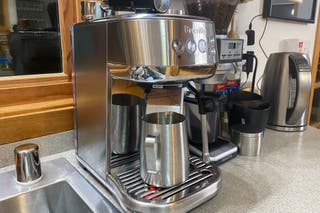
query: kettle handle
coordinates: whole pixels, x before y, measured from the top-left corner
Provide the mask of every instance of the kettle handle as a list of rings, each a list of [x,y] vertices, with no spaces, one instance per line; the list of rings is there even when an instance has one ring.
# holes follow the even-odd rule
[[[289,56],[289,64],[293,63],[294,66],[292,66],[296,75],[296,84],[297,86],[295,99],[294,104],[294,106],[291,112],[287,112],[287,124],[291,125],[295,125],[300,120],[302,115],[306,110],[308,107],[309,98],[310,94],[311,82],[311,78],[310,67],[307,60],[301,55],[297,55],[295,58],[293,55]],[[296,59],[300,61],[304,61],[308,66],[303,65],[302,67],[300,63],[298,66]]]

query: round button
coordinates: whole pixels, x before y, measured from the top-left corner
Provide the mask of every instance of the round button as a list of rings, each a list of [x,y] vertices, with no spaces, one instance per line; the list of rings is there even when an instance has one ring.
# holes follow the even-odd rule
[[[203,53],[206,52],[207,48],[207,45],[205,40],[201,39],[200,41],[199,39],[198,45],[199,51]]]
[[[196,50],[196,44],[194,40],[188,40],[186,46],[187,52],[191,54],[193,54]]]
[[[171,0],[154,0],[154,6],[157,11],[162,13],[167,12],[167,11],[170,7],[171,3]]]
[[[183,43],[179,40],[174,40],[172,43],[172,47],[176,54],[179,55],[183,54],[185,50],[185,47]]]

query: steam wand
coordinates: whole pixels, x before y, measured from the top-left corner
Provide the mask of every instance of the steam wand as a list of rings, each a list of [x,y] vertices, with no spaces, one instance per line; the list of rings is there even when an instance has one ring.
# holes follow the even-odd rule
[[[209,144],[207,132],[207,118],[206,113],[214,111],[215,107],[215,103],[211,97],[206,95],[208,94],[202,91],[199,91],[195,88],[188,82],[187,84],[187,88],[194,94],[197,100],[199,109],[199,113],[201,116],[201,126],[202,146],[202,158],[205,163],[210,163],[209,147],[208,143]]]

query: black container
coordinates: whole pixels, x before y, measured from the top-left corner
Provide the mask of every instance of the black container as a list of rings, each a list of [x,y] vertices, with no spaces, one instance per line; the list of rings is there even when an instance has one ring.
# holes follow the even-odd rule
[[[228,97],[227,105],[228,115],[229,129],[235,125],[241,125],[241,124],[245,126],[246,132],[251,133],[256,133],[264,131],[268,118],[271,106],[270,102],[263,100],[262,96],[254,93],[241,91],[231,93]]]

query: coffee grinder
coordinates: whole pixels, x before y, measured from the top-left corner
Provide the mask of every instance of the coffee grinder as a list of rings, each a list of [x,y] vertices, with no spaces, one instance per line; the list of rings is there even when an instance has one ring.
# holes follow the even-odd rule
[[[75,109],[75,127],[76,153],[79,163],[85,168],[112,193],[124,211],[141,212],[185,212],[192,209],[215,196],[220,188],[221,180],[220,170],[213,164],[204,162],[201,158],[189,155],[185,130],[183,110],[183,88],[188,81],[213,77],[217,64],[215,30],[213,22],[206,18],[177,15],[159,14],[169,9],[170,1],[153,1],[126,1],[110,1],[110,7],[116,10],[131,10],[138,13],[112,17],[75,24],[72,29],[73,66]],[[139,134],[141,139],[140,149],[135,146],[116,146],[121,142],[135,142]],[[133,134],[135,137],[121,137],[114,133],[117,131],[122,134]],[[139,132],[132,131],[134,125]],[[121,131],[124,127],[131,131]],[[174,153],[181,150],[179,154]]]
[[[209,143],[209,156],[210,160],[218,164],[220,164],[236,156],[237,154],[237,146],[226,138],[222,136],[222,122],[225,110],[226,97],[222,94],[214,91],[217,90],[216,85],[225,82],[226,74],[234,71],[235,67],[234,63],[242,61],[243,45],[243,39],[230,39],[227,35],[229,25],[239,1],[235,0],[228,1],[222,0],[209,0],[205,1],[186,0],[186,6],[190,15],[200,16],[209,18],[214,21],[216,29],[219,64],[215,75],[210,78],[198,81],[196,83],[200,91],[212,99],[212,103],[216,107],[204,115],[203,114],[204,122],[196,108],[197,100],[191,95],[186,95],[185,100],[186,108],[188,116],[188,132],[190,143],[190,151],[199,156],[203,156],[203,148],[201,144],[203,138],[200,133],[203,132],[207,132],[207,139]]]

